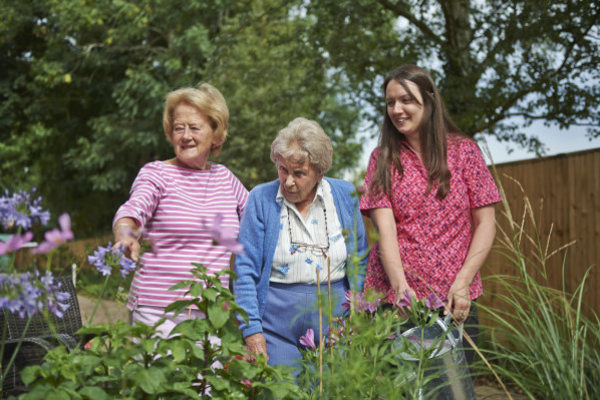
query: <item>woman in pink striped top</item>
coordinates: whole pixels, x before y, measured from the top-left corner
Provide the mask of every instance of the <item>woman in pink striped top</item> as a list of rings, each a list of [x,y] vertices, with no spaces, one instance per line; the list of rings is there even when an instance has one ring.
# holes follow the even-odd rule
[[[209,84],[203,84],[197,88],[183,88],[167,94],[163,118],[164,131],[169,141],[173,144],[175,157],[169,160],[151,162],[142,167],[131,188],[129,200],[119,208],[114,218],[113,225],[116,246],[124,246],[134,261],[138,260],[140,247],[139,241],[140,231],[152,244],[152,249],[143,253],[131,286],[127,308],[132,312],[132,320],[152,324],[165,315],[164,308],[169,304],[184,297],[184,290],[169,291],[170,287],[182,280],[192,279],[192,263],[202,263],[212,273],[229,268],[231,253],[225,246],[214,245],[210,229],[219,217],[221,227],[237,234],[239,227],[239,221],[246,204],[248,192],[237,178],[225,166],[208,161],[209,155],[218,155],[226,138],[229,114],[225,100],[219,91]],[[168,316],[168,321],[159,328],[165,337],[179,320]],[[227,286],[227,277],[222,277],[222,283]]]

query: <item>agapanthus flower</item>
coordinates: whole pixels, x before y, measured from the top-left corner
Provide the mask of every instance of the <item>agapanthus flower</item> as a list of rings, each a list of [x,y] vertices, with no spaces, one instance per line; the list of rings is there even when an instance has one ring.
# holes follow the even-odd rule
[[[443,303],[437,295],[433,293],[430,293],[427,297],[425,301],[425,304],[427,308],[431,310],[435,310],[441,307],[443,307]]]
[[[45,241],[32,251],[37,254],[42,254],[47,253],[51,250],[61,245],[67,241],[73,239],[73,233],[71,230],[71,223],[70,218],[68,214],[65,213],[60,216],[58,220],[60,229],[54,229],[45,233]]]
[[[124,255],[124,248],[114,249],[110,241],[107,246],[100,246],[92,253],[94,254],[88,256],[89,263],[95,266],[100,273],[104,276],[110,275],[113,267],[120,266],[121,274],[124,279],[131,271],[136,269],[136,263],[132,260]]]
[[[0,256],[8,253],[17,251],[32,239],[33,235],[31,232],[28,232],[23,235],[19,235],[17,234],[13,235],[9,238],[7,242],[0,242]]]
[[[214,242],[225,247],[230,251],[235,254],[244,254],[243,245],[238,242],[236,233],[234,229],[230,227],[225,227],[223,224],[224,217],[222,213],[217,213],[210,224],[209,229],[211,236]]]
[[[11,229],[15,227],[19,227],[23,229],[30,229],[34,223],[39,222],[43,225],[47,223],[50,218],[50,214],[47,210],[43,210],[41,206],[41,196],[34,197],[36,190],[34,187],[30,192],[20,191],[10,194],[8,190],[5,191],[5,195],[0,197],[0,222],[5,229]]]
[[[33,316],[45,310],[47,310],[61,319],[65,311],[71,306],[68,302],[70,296],[69,292],[61,291],[61,283],[56,281],[49,270],[44,275],[40,275],[36,269],[33,273],[5,274],[0,274],[0,307],[23,318]]]
[[[316,349],[316,345],[314,339],[314,333],[313,329],[309,328],[304,335],[299,338],[299,342],[304,346],[311,349]]]

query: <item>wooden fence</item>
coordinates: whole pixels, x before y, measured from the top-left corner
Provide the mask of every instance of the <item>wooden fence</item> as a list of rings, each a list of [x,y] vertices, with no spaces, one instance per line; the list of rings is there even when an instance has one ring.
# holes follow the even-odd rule
[[[514,221],[524,226],[523,231],[532,237],[534,243],[525,236],[521,238],[523,254],[528,258],[528,270],[541,282],[545,280],[548,286],[560,289],[564,286],[571,293],[576,289],[589,269],[583,296],[584,312],[589,316],[600,311],[600,206],[600,148],[538,159],[496,165],[496,179],[502,188]],[[482,269],[483,277],[498,274],[515,274],[515,266],[501,253],[506,253],[506,248],[502,243],[503,231],[507,233],[511,231],[505,203],[497,206],[497,219],[499,226],[495,248]],[[498,285],[489,280],[483,282],[486,295],[482,299],[483,304],[493,304]],[[539,259],[545,259],[547,278],[537,268],[540,264]],[[529,211],[525,211],[527,201],[531,206]]]

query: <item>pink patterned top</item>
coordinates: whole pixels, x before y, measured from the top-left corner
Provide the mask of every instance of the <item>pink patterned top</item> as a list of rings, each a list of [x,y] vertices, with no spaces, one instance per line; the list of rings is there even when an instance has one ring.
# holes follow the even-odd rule
[[[168,164],[162,161],[154,161],[142,167],[131,188],[129,200],[118,209],[113,221],[126,217],[133,218],[144,230],[144,235],[152,244],[153,249],[144,252],[132,283],[127,307],[132,310],[138,305],[164,307],[174,301],[183,299],[184,290],[169,291],[169,288],[181,280],[193,279],[191,262],[202,263],[212,273],[229,268],[231,253],[224,246],[214,245],[209,229],[216,214],[220,213],[224,216],[222,226],[239,232],[239,221],[246,205],[248,192],[237,178],[223,165],[210,163],[210,169],[202,170],[189,169]],[[226,287],[229,281],[223,276],[222,282]]]
[[[395,218],[401,259],[408,284],[416,293],[419,299],[435,292],[441,299],[446,299],[449,290],[466,257],[472,237],[471,226],[471,209],[493,204],[502,199],[477,145],[473,140],[465,138],[453,138],[448,136],[447,160],[451,175],[449,192],[443,200],[436,198],[438,184],[426,195],[427,171],[417,155],[405,142],[401,144],[400,154],[404,171],[403,178],[392,166],[392,196],[373,193],[370,189],[380,149],[375,149],[371,155],[365,179],[366,192],[360,200],[360,209],[364,215],[369,216],[369,210],[376,208],[391,208]],[[364,289],[372,288],[387,295],[387,301],[394,302],[394,294],[379,256],[379,246],[377,242],[370,252]],[[470,288],[471,300],[482,295],[482,283],[478,272]]]

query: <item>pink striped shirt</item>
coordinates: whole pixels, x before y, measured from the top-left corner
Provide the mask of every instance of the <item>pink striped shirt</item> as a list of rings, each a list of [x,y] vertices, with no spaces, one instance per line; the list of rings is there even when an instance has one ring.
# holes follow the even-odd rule
[[[210,274],[230,267],[231,252],[221,245],[214,245],[209,229],[216,214],[220,213],[224,216],[222,224],[223,228],[232,228],[237,235],[239,228],[239,221],[246,205],[248,193],[240,181],[223,165],[210,162],[210,169],[204,170],[190,169],[172,165],[162,161],[154,161],[142,167],[131,188],[129,200],[118,209],[114,221],[124,217],[133,218],[144,230],[144,235],[152,244],[153,248],[143,253],[132,283],[127,307],[132,311],[138,305],[164,307],[173,302],[184,298],[185,290],[169,291],[170,287],[182,280],[193,279],[191,263],[201,263],[208,268]],[[221,281],[226,287],[229,283],[227,277],[222,277]]]

